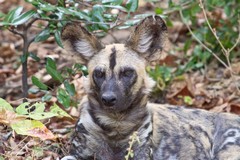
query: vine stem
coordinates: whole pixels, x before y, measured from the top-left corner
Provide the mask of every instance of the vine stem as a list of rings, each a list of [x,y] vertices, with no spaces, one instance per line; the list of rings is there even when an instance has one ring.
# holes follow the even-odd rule
[[[130,160],[128,159],[133,158],[134,155],[133,150],[133,146],[135,142],[141,143],[140,142],[138,135],[138,132],[136,131],[134,132],[133,133],[130,137],[129,140],[130,140],[129,143],[129,147],[127,149],[127,155],[125,156],[125,160]]]

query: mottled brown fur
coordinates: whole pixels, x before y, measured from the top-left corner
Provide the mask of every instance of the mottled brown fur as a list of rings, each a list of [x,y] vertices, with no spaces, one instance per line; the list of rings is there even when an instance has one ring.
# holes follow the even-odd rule
[[[158,60],[165,45],[167,37],[167,28],[164,22],[160,17],[152,16],[145,19],[137,26],[126,44],[113,44],[103,47],[97,39],[81,27],[76,24],[70,24],[65,27],[62,33],[62,38],[66,49],[70,52],[74,54],[81,63],[87,65],[89,72],[85,85],[87,96],[82,100],[80,110],[81,115],[76,127],[72,140],[70,155],[63,158],[63,160],[71,160],[75,159],[84,160],[123,160],[129,146],[129,138],[136,130],[140,143],[135,142],[133,146],[134,156],[132,159],[137,160],[240,160],[240,120],[239,116],[222,113],[213,113],[197,109],[189,109],[177,106],[154,104],[148,103],[148,95],[154,85],[153,81],[146,73],[145,68],[150,61]]]

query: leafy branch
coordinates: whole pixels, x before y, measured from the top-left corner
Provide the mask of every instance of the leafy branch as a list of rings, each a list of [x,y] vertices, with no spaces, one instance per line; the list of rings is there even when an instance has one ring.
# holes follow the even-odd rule
[[[230,71],[231,77],[232,78],[234,83],[236,83],[236,87],[239,92],[239,89],[236,82],[234,73],[233,72],[230,60],[230,54],[239,43],[240,41],[240,22],[238,19],[238,37],[236,41],[231,48],[225,48],[219,37],[215,28],[213,28],[208,19],[206,11],[203,3],[202,0],[199,0],[199,5],[203,13],[204,17],[204,18],[211,32],[214,36],[218,43],[221,47],[223,53],[226,59],[227,63],[227,64],[215,53],[200,40],[193,32],[191,28],[187,22],[183,15],[182,10],[179,10],[180,15],[183,22],[186,26],[193,38],[205,49],[210,53],[226,68]]]
[[[63,47],[60,36],[61,30],[64,25],[69,22],[73,22],[84,23],[91,32],[96,30],[105,32],[109,30],[117,27],[121,25],[126,26],[130,26],[135,23],[124,23],[125,20],[120,21],[117,14],[109,14],[112,9],[118,9],[121,14],[128,14],[124,17],[128,18],[130,13],[136,11],[138,4],[138,0],[129,0],[124,5],[122,0],[108,1],[90,1],[86,2],[80,1],[70,1],[60,0],[54,5],[41,0],[26,0],[26,2],[31,3],[35,8],[34,10],[30,10],[23,13],[23,7],[18,7],[12,10],[8,13],[6,15],[2,14],[1,16],[3,20],[0,24],[0,28],[7,28],[11,32],[19,36],[23,39],[23,46],[21,59],[22,65],[22,81],[23,101],[27,102],[29,86],[28,83],[28,57],[35,57],[35,60],[40,60],[36,55],[32,56],[34,54],[29,52],[29,46],[34,42],[39,42],[47,40],[50,36],[54,36],[57,43],[60,47]],[[53,78],[61,83],[66,82],[60,75],[56,68],[52,68],[48,66],[46,66],[47,71]],[[41,82],[37,77],[32,77],[33,83],[41,88],[39,89],[47,90],[50,88]],[[48,23],[40,27],[40,31],[36,33],[31,33],[32,28],[38,21],[43,21]],[[65,93],[62,89],[61,92],[66,97]]]
[[[138,136],[138,132],[135,131],[129,138],[130,142],[129,140],[129,147],[127,148],[127,152],[128,150],[126,157],[125,155],[125,160],[129,160],[129,159],[134,157],[133,146],[136,142],[140,143],[139,137]]]

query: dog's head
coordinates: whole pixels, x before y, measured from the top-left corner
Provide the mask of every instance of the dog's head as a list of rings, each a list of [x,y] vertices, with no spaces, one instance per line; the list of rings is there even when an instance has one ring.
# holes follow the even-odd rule
[[[153,80],[146,74],[145,68],[148,63],[159,59],[167,38],[167,27],[163,20],[157,16],[152,16],[146,18],[136,26],[129,39],[125,44],[113,44],[104,46],[91,34],[84,28],[75,23],[66,25],[62,32],[62,38],[65,48],[68,52],[76,57],[80,63],[87,65],[89,73],[89,77],[88,94],[90,99],[106,110],[110,110],[118,112],[125,111],[130,107],[134,105],[139,105],[139,103],[147,103],[147,96],[154,84]]]

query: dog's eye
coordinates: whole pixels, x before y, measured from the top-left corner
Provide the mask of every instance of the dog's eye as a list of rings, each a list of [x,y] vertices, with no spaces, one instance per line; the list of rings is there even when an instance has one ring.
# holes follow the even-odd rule
[[[123,72],[123,75],[126,77],[131,77],[133,75],[134,71],[132,70],[127,70]]]
[[[121,74],[122,76],[123,77],[127,78],[131,78],[134,74],[135,73],[133,69],[125,69],[127,70],[123,70]]]
[[[104,78],[105,76],[105,71],[103,70],[95,70],[94,72],[94,76],[97,78]]]

